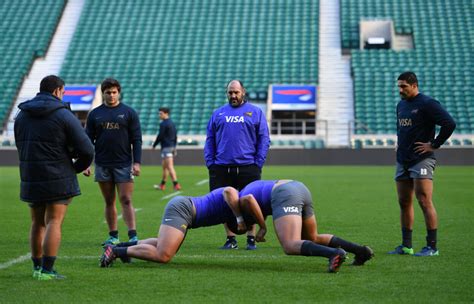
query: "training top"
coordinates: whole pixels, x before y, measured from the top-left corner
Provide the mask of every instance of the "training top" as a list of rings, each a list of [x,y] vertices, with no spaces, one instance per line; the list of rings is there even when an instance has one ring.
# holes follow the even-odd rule
[[[409,100],[402,99],[397,106],[397,135],[398,139],[397,156],[397,162],[406,166],[411,166],[426,158],[434,158],[434,153],[429,153],[419,154],[414,151],[415,146],[415,142],[431,142],[434,148],[439,148],[450,136],[453,132],[456,126],[455,122],[448,112],[444,109],[438,101],[426,95],[420,93],[416,96]],[[435,125],[441,126],[438,136],[435,139]]]
[[[237,108],[227,104],[214,111],[208,123],[207,130],[207,136],[204,150],[206,165],[209,168],[212,164],[236,166],[256,164],[260,168],[262,168],[266,158],[270,143],[268,127],[265,117],[261,109],[247,102],[245,102]]]
[[[274,186],[277,182],[277,180],[259,180],[250,183],[242,189],[239,193],[239,198],[249,194],[252,194],[258,203],[264,217],[272,214],[271,199],[271,194]]]
[[[86,130],[89,137],[95,146],[95,164],[105,167],[123,167],[130,166],[132,162],[132,145],[133,147],[133,163],[141,163],[142,141],[142,137],[139,118],[134,109],[120,102],[116,107],[108,107],[103,104],[91,111],[87,119]]]
[[[164,119],[160,124],[159,132],[153,144],[153,147],[156,147],[160,142],[161,144],[161,149],[171,147],[176,147],[177,139],[177,133],[176,128],[174,124],[171,119]]]
[[[204,196],[196,197],[189,197],[193,202],[196,212],[192,227],[190,228],[195,228],[220,224],[225,222],[229,219],[234,217],[232,211],[224,199],[223,190],[224,192],[225,186],[220,188],[216,189]]]

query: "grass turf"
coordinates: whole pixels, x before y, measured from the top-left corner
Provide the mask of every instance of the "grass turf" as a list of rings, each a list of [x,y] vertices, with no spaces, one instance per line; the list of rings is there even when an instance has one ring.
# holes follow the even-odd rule
[[[0,243],[0,303],[82,302],[112,302],[116,303],[145,302],[228,303],[361,302],[368,303],[409,301],[419,303],[474,302],[474,267],[469,257],[474,248],[472,219],[474,215],[474,167],[439,167],[436,172],[434,198],[439,217],[439,257],[419,258],[408,256],[393,256],[385,254],[400,243],[399,213],[393,179],[393,167],[302,167],[270,166],[264,168],[264,179],[294,179],[304,182],[312,192],[319,231],[371,246],[375,250],[376,257],[363,267],[349,267],[352,257],[337,275],[326,273],[327,259],[315,257],[285,256],[271,227],[267,235],[267,242],[260,244],[257,251],[245,251],[245,237],[238,237],[241,249],[229,251],[218,250],[225,240],[222,226],[190,230],[182,247],[171,263],[164,265],[135,260],[131,265],[116,263],[111,269],[98,268],[98,258],[101,252],[100,243],[107,237],[107,229],[103,216],[103,202],[98,188],[91,178],[79,177],[83,194],[73,200],[63,226],[63,239],[56,267],[59,272],[67,276],[65,281],[41,282],[32,279],[28,240],[30,220],[28,206],[18,200],[19,186],[18,167],[0,167],[0,187],[2,191],[0,210],[2,217],[0,225],[4,241]],[[160,180],[161,169],[157,167],[142,167],[142,176],[137,178],[134,199],[139,237],[155,237],[166,201],[164,197],[173,193],[170,182],[164,192],[154,190],[152,185]],[[184,195],[196,196],[204,194],[208,191],[207,177],[206,168],[177,166],[177,170]],[[424,246],[425,228],[420,208],[415,206],[414,244],[415,252]],[[121,240],[126,240],[126,227],[121,219],[119,223]],[[273,227],[269,217],[268,226]]]

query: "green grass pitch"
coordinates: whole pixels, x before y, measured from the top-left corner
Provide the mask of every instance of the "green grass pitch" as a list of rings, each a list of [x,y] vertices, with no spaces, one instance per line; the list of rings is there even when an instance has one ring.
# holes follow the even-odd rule
[[[264,168],[263,179],[294,179],[304,182],[312,192],[319,231],[371,246],[375,250],[376,257],[363,267],[350,267],[351,257],[338,274],[326,274],[327,262],[326,258],[285,256],[271,227],[268,233],[266,243],[260,243],[257,251],[245,251],[245,237],[239,237],[240,250],[224,251],[218,249],[224,242],[224,231],[222,226],[190,230],[181,249],[172,261],[165,265],[135,260],[132,264],[116,263],[113,268],[103,269],[98,267],[98,259],[101,252],[100,243],[108,236],[103,214],[103,203],[98,187],[91,178],[79,177],[83,195],[73,199],[63,226],[63,239],[56,267],[59,272],[67,276],[65,281],[41,282],[31,278],[28,238],[30,221],[28,206],[18,200],[19,184],[18,167],[0,167],[0,203],[2,240],[0,244],[0,303],[72,303],[97,302],[120,303],[329,303],[341,302],[352,303],[433,303],[474,302],[474,268],[471,256],[474,251],[474,167],[456,167],[440,166],[436,169],[434,199],[439,217],[439,257],[421,258],[402,256],[391,256],[385,253],[400,243],[399,211],[393,178],[394,167],[373,167],[269,166]],[[134,199],[139,237],[155,237],[167,199],[163,197],[173,193],[170,183],[164,193],[154,190],[152,185],[160,180],[161,168],[148,166],[142,168],[142,176],[137,178]],[[182,194],[193,196],[205,194],[208,189],[206,168],[177,166],[177,170],[183,189]],[[415,205],[414,249],[419,250],[425,243],[425,227],[420,208]],[[120,219],[120,236],[126,240],[126,227]],[[271,218],[266,221],[272,227]]]

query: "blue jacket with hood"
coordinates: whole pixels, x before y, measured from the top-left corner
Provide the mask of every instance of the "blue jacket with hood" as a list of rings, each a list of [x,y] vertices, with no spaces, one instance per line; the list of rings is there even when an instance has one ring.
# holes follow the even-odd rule
[[[79,121],[62,101],[48,92],[39,92],[36,97],[19,105],[20,111],[15,120],[14,129],[15,139],[19,157],[21,183],[20,198],[27,202],[39,202],[60,200],[80,195],[80,190],[76,174],[87,168],[93,160],[94,148]]]

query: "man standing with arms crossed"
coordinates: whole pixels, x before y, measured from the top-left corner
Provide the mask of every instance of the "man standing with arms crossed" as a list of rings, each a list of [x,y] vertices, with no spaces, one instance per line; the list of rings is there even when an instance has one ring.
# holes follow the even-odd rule
[[[117,80],[109,78],[102,81],[101,88],[103,96],[103,104],[91,111],[87,119],[86,132],[95,146],[95,179],[99,184],[105,203],[105,216],[109,230],[109,236],[103,245],[119,243],[116,202],[116,188],[121,205],[124,221],[128,228],[128,234],[130,242],[138,240],[136,231],[135,212],[132,202],[132,195],[134,188],[133,178],[140,175],[142,135],[138,115],[133,109],[120,101],[121,86]],[[89,167],[83,174],[90,177],[91,171]]]
[[[21,200],[28,202],[32,219],[30,235],[31,258],[34,266],[33,277],[39,280],[65,279],[56,272],[53,267],[60,247],[62,225],[68,206],[71,202],[73,197],[81,194],[76,174],[87,168],[93,160],[93,147],[80,122],[62,101],[64,93],[64,81],[55,75],[51,75],[42,79],[39,92],[36,97],[19,105],[21,111],[16,118],[14,126],[15,140],[18,152],[20,164],[21,187],[20,194]]]
[[[389,253],[394,254],[422,256],[439,256],[437,245],[437,213],[432,201],[433,185],[432,178],[436,162],[433,151],[438,148],[450,137],[456,126],[454,120],[438,101],[419,92],[417,76],[412,72],[404,72],[398,78],[398,88],[402,99],[397,106],[397,134],[398,138],[396,180],[398,199],[401,211],[400,216],[402,232],[402,244]],[[427,245],[415,254],[412,247],[412,230],[414,218],[413,195],[415,195],[424,215],[427,232],[426,240]],[[435,138],[435,125],[441,126],[439,135]]]
[[[251,104],[245,100],[245,88],[240,80],[231,80],[226,87],[228,104],[216,109],[208,122],[207,131],[207,136],[204,150],[206,165],[209,171],[209,177],[210,191],[221,187],[230,186],[240,190],[253,181],[261,179],[261,172],[270,144],[269,132],[266,119],[261,109]],[[234,234],[224,224],[228,238],[221,249],[238,249],[237,241]],[[255,239],[255,230],[254,228],[247,234],[247,250],[256,250]]]
[[[181,186],[178,182],[176,172],[174,168],[174,157],[176,153],[177,133],[175,125],[169,117],[170,109],[165,107],[161,107],[163,108],[159,108],[159,116],[161,120],[159,132],[152,146],[154,150],[159,143],[161,143],[162,172],[162,179],[160,185],[154,185],[155,189],[164,191],[168,174],[172,180],[174,190],[178,191],[181,190]]]

